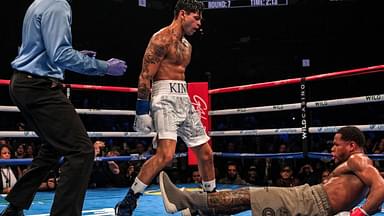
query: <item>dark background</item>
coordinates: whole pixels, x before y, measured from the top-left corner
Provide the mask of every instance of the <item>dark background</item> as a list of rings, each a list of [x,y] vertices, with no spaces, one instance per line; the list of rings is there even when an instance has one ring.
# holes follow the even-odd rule
[[[208,72],[211,76],[211,88],[276,80],[334,71],[383,64],[382,55],[384,34],[382,30],[383,23],[380,0],[353,0],[341,1],[319,0],[291,0],[289,6],[254,8],[209,10],[204,11],[204,31],[189,38],[194,48],[192,61],[187,72],[187,80],[192,81],[206,81]],[[122,58],[128,62],[127,74],[123,78],[108,77],[89,77],[68,72],[66,76],[66,83],[90,83],[103,85],[136,86],[137,80],[141,65],[141,59],[150,36],[156,31],[172,21],[174,0],[152,0],[151,8],[138,7],[136,0],[72,0],[73,18],[73,46],[77,49],[88,49],[98,51],[98,58],[107,59],[113,57]],[[11,72],[9,64],[16,55],[21,36],[21,27],[24,13],[31,0],[7,1],[8,6],[3,5],[1,38],[0,78],[9,79]],[[302,58],[311,58],[311,66],[304,73],[300,66]]]

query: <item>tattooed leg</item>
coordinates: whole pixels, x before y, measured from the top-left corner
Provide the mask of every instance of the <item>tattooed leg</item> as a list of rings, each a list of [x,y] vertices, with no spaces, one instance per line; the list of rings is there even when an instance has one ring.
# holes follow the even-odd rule
[[[160,182],[160,186],[161,194],[163,199],[164,207],[168,213],[174,213],[188,208],[192,210],[200,210],[207,215],[221,215],[234,214],[246,210],[251,209],[250,200],[250,192],[249,188],[240,189],[232,191],[226,191],[210,193],[204,192],[194,192],[182,191],[173,184],[168,177],[165,172],[161,172],[159,176]]]
[[[251,209],[250,198],[250,192],[249,188],[243,188],[238,190],[230,191],[223,191],[219,192],[211,193],[208,194],[208,201],[207,199],[209,209],[214,209],[215,214],[234,214]]]

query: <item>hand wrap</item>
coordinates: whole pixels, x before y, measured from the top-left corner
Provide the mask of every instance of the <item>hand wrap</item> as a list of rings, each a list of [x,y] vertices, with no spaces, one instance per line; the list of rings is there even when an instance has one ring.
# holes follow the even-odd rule
[[[149,133],[155,130],[153,128],[153,123],[152,118],[149,114],[150,110],[150,103],[148,100],[144,100],[138,99],[136,103],[136,114],[134,124],[133,126],[134,130],[138,132]]]

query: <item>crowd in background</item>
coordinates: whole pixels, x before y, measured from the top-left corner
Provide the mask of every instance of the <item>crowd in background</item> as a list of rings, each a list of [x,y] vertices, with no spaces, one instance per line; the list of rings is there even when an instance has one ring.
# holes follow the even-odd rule
[[[315,185],[325,180],[333,168],[333,161],[329,159],[318,160],[314,159],[285,159],[259,158],[223,157],[215,156],[216,179],[219,184],[224,184],[264,186],[275,186],[290,187],[305,184]],[[95,158],[136,155],[135,160],[126,161],[118,160],[95,160],[88,188],[111,187],[128,187],[132,184],[142,165],[156,150],[151,147],[151,140],[141,139],[132,139],[120,140],[94,138],[93,142],[95,153]],[[247,153],[285,153],[301,151],[299,139],[293,136],[278,135],[273,137],[229,138],[213,139],[212,145],[215,152]],[[40,144],[38,138],[0,138],[1,159],[22,159],[35,157]],[[200,186],[201,178],[196,166],[188,164],[188,157],[176,157],[165,169],[176,184],[191,183]],[[29,165],[1,165],[0,187],[2,187],[2,193],[8,193],[17,180],[28,170]],[[384,135],[373,133],[366,133],[367,140],[366,153],[384,154]],[[43,191],[54,190],[60,181],[60,166],[50,172],[38,190]],[[325,136],[324,139],[314,139],[319,142],[314,149],[322,152],[329,152],[332,145],[332,139]],[[176,152],[180,153],[187,152],[187,147],[182,141],[178,141]],[[384,173],[384,160],[375,160],[375,166]],[[17,123],[20,131],[25,127],[23,123]],[[158,184],[156,178],[152,184]]]
[[[211,88],[292,78],[353,68],[382,64],[382,56],[372,52],[372,47],[381,51],[383,34],[378,4],[349,1],[299,1],[298,7],[281,7],[252,10],[214,10],[205,12],[204,32],[191,39],[194,48],[192,61],[187,74],[188,81],[202,81],[209,80]],[[169,21],[170,13],[135,7],[137,3],[133,1],[117,1],[110,1],[73,1],[74,15],[73,32],[75,37],[74,44],[76,48],[93,47],[101,57],[117,55],[128,61],[128,72],[123,78],[85,77],[69,72],[65,82],[103,85],[136,86],[137,77],[140,70],[142,53],[152,30]],[[215,156],[216,178],[218,183],[227,184],[289,187],[307,183],[312,185],[323,181],[333,169],[332,160],[249,158],[227,158]],[[89,184],[89,188],[108,187],[127,187],[131,185],[146,158],[157,150],[151,148],[151,139],[117,138],[93,139],[93,143],[96,157],[139,155],[139,160],[129,161],[103,161],[95,160]],[[300,135],[277,135],[273,136],[212,137],[213,151],[218,152],[245,153],[285,153],[302,151],[302,141]],[[318,100],[383,93],[380,88],[384,72],[377,77],[359,78],[344,78],[342,86],[337,78],[326,82],[312,82],[310,100]],[[1,77],[8,80],[12,72],[9,62],[14,58],[20,44],[22,15],[29,1],[9,1],[3,23],[5,36],[0,41],[3,52],[0,59]],[[261,114],[254,115],[217,118],[212,130],[270,128],[285,128],[300,125],[300,114],[290,111],[266,117]],[[234,108],[269,104],[297,102],[299,89],[290,91],[285,88],[276,90],[260,90],[242,95],[230,94],[212,99],[212,108]],[[384,116],[382,101],[376,109],[367,108],[364,104],[353,110],[344,107],[321,111],[311,122],[313,126],[351,124],[382,123]],[[137,95],[115,97],[118,93],[114,92],[109,95],[77,92],[71,95],[71,100],[77,108],[127,109],[132,107]],[[38,138],[10,138],[4,137],[0,139],[1,160],[34,158],[41,144]],[[173,160],[165,169],[174,182],[200,184],[201,178],[196,166],[189,166],[185,156]],[[132,121],[123,118],[117,119],[113,116],[98,116],[96,120],[89,116],[81,116],[88,130],[132,131]],[[1,193],[8,193],[17,180],[28,170],[29,165],[0,165],[1,172],[0,183]],[[332,134],[314,135],[309,138],[310,151],[329,152],[332,145]],[[384,133],[367,133],[367,153],[384,154]],[[52,191],[60,182],[60,167],[53,169],[39,187],[40,191]],[[7,118],[19,118],[18,114],[6,114],[0,115],[0,128],[7,131],[16,124]],[[3,87],[0,99],[3,105],[13,105],[7,97],[8,87]],[[249,20],[258,20],[254,28],[237,24],[244,22],[244,16]],[[309,58],[312,64],[309,68],[301,69],[302,58]],[[177,146],[177,152],[187,152],[186,146],[180,141]],[[384,171],[384,161],[374,161],[380,171]],[[127,25],[121,25],[121,20],[141,20]],[[29,129],[22,123],[17,123],[17,130]],[[108,16],[93,16],[99,12]],[[91,2],[94,9],[88,10]],[[107,30],[98,26],[108,26]],[[231,104],[234,97],[237,102]],[[88,37],[91,32],[95,37]]]

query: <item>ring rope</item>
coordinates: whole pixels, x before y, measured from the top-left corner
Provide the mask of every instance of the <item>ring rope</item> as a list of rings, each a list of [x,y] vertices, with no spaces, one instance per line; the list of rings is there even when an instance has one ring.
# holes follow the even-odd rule
[[[116,110],[98,109],[76,109],[76,112],[80,114],[84,114],[101,115],[135,115],[135,111],[131,110]],[[0,106],[0,112],[19,112],[19,109],[15,106]]]
[[[217,131],[213,131],[209,132],[209,135],[212,136],[245,136],[264,135],[269,135],[288,134],[299,134],[302,132],[302,128],[283,128],[279,129],[264,129],[244,130],[237,130]]]
[[[367,103],[381,102],[384,101],[384,94],[376,94],[374,95],[370,95],[355,97],[326,100],[308,102],[307,105],[308,108],[315,108],[336,106]],[[245,108],[227,109],[221,110],[209,111],[209,115],[214,116],[218,115],[239,114],[250,113],[265,112],[276,111],[291,110],[295,110],[300,109],[300,103],[293,103],[291,104],[287,104],[273,105],[254,107]],[[105,115],[135,115],[135,110],[117,110],[95,109],[76,109],[76,112],[80,114]],[[0,112],[19,112],[19,109],[15,106],[0,106]]]
[[[137,92],[137,88],[124,87],[114,86],[104,86],[94,85],[76,84],[64,84],[64,87],[69,88],[75,90],[87,90],[104,91],[121,92],[128,93]],[[0,79],[0,86],[3,85],[8,85],[10,84],[10,80],[8,80]]]
[[[216,131],[212,131],[208,134],[211,136],[245,136],[264,135],[268,135],[291,134],[301,134],[302,132],[302,128],[279,128],[277,129],[265,129],[243,130],[238,130]],[[319,133],[333,133],[343,126],[326,126],[322,127],[309,127],[308,133],[314,133],[312,134]],[[364,131],[384,131],[384,124],[370,124],[368,125],[353,125]]]
[[[271,158],[284,159],[282,158],[291,159],[296,159],[303,158],[304,156],[302,152],[281,153],[261,153],[263,154],[257,153],[236,153],[218,152],[214,152],[213,155],[217,156],[226,157],[253,158]]]
[[[137,113],[133,110],[115,110],[97,109],[76,109],[76,112],[80,114],[84,114],[101,115],[128,115],[133,116]]]
[[[332,159],[332,155],[330,153],[318,152],[308,152],[308,157],[312,158],[313,159],[328,160]],[[373,160],[382,160],[384,159],[384,155],[382,154],[367,154],[367,156]]]
[[[124,87],[112,86],[105,86],[93,85],[75,84],[65,84],[65,87],[69,87],[70,89],[77,90],[89,90],[104,91],[121,92],[128,93],[132,93],[137,92],[137,88]]]
[[[10,84],[10,80],[6,80],[0,79],[0,85],[9,85]]]
[[[302,134],[302,128],[277,128],[275,129],[265,129],[243,130],[238,130],[216,131],[210,131],[209,134],[211,136],[244,136],[267,135],[292,134]],[[157,133],[153,132],[146,134],[139,132],[87,132],[90,137],[154,137]],[[26,138],[38,137],[35,132],[31,131],[0,131],[0,137],[4,137],[19,138],[23,137]],[[325,126],[321,127],[309,127],[309,133],[334,133],[340,128],[345,126]],[[367,125],[354,125],[363,131],[384,131],[384,124],[371,124]]]
[[[224,93],[237,92],[241,91],[258,89],[265,88],[275,87],[284,85],[293,84],[300,84],[303,78],[291,78],[291,79],[280,80],[261,83],[252,84],[239,86],[234,86],[230,87],[220,88],[209,90],[209,94],[215,94]],[[309,76],[304,78],[307,81],[312,81],[324,79],[343,77],[358,75],[372,73],[380,72],[384,72],[384,65],[373,66],[369,67],[354,69],[328,73],[324,74]]]
[[[261,83],[245,85],[213,89],[209,90],[209,94],[214,94],[232,92],[248,90],[264,88],[273,87],[290,84],[296,84],[300,83],[302,78],[291,78],[293,79],[288,79]],[[333,78],[350,76],[362,74],[381,72],[384,72],[384,65],[376,65],[378,66],[373,66],[335,72],[310,76],[303,78],[307,81],[314,81],[316,80]],[[85,85],[83,84],[65,84],[65,86],[72,89],[81,90],[91,90],[104,91],[127,92],[137,92],[137,88],[133,88],[112,86]],[[10,85],[10,80],[0,79],[0,85]]]
[[[367,103],[381,102],[384,101],[384,94],[376,94],[374,95],[370,95],[354,97],[328,100],[315,101],[311,102],[307,102],[307,107],[310,108],[331,107],[334,106],[347,105]],[[286,104],[272,105],[255,107],[228,109],[209,111],[209,115],[214,116],[218,115],[241,114],[247,113],[268,112],[275,111],[292,110],[296,110],[301,108],[301,103],[292,103],[290,104]]]
[[[213,155],[216,156],[232,158],[246,158],[250,159],[255,158],[259,158],[282,159],[299,159],[304,158],[303,152],[285,153],[266,153],[262,154],[252,153],[235,153],[217,152],[213,152]],[[101,157],[95,157],[94,161],[130,161],[145,160],[149,159],[152,155],[146,156],[140,156],[136,154],[132,154],[129,156],[123,156]],[[5,165],[28,165],[32,163],[32,158],[27,158],[25,159],[0,159],[0,166]],[[333,156],[329,153],[319,152],[308,152],[307,156],[312,159],[327,160],[331,160]],[[373,160],[384,160],[384,154],[367,154],[367,156]],[[188,157],[186,152],[181,153],[177,153],[173,156],[176,158]]]
[[[137,154],[132,154],[128,156],[120,156],[100,157],[95,157],[94,161],[130,161],[145,160],[149,159],[152,155],[144,156]],[[33,159],[31,158],[25,158],[21,159],[0,159],[0,166],[3,165],[27,165],[31,164]],[[181,152],[183,153],[176,153],[174,154],[174,158],[188,157],[186,152]],[[63,161],[62,157],[60,160]]]
[[[286,110],[293,110],[300,109],[300,103],[291,103],[293,104],[288,104],[272,105],[255,107],[241,108],[232,109],[214,110],[208,112],[209,115],[212,116],[224,115],[235,114],[255,113],[262,112],[281,111]]]
[[[154,132],[146,134],[145,134],[141,132],[87,132],[89,137],[153,137],[157,134]],[[0,137],[22,138],[29,138],[38,137],[36,133],[33,131],[0,131]]]
[[[339,129],[342,127],[347,126],[345,125],[343,126],[333,126],[315,127],[310,127],[309,129],[309,133],[335,133]],[[362,131],[384,131],[384,124],[369,124],[367,125],[354,125]]]

